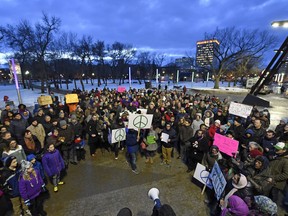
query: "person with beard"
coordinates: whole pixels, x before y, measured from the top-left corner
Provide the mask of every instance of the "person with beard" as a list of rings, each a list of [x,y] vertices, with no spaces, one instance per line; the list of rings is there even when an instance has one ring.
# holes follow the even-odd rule
[[[28,130],[34,135],[35,135],[40,142],[41,144],[41,148],[43,149],[45,144],[45,140],[46,134],[44,128],[41,123],[38,123],[38,120],[35,118],[32,119],[32,123],[28,128],[27,126],[27,130]]]
[[[188,162],[187,164],[188,168],[186,172],[188,173],[195,169],[197,165],[197,163],[201,163],[206,152],[207,154],[209,150],[208,141],[204,134],[205,133],[201,130],[197,130],[194,136],[189,141],[191,144],[189,149],[188,150],[187,160]]]
[[[8,113],[12,110],[11,109],[10,105],[6,104],[5,107],[5,108],[6,109],[2,110],[1,115],[1,123],[3,124],[5,119],[9,118],[8,117]]]
[[[26,160],[26,155],[24,151],[22,146],[18,144],[16,140],[14,139],[10,139],[9,138],[8,143],[7,147],[6,145],[2,154],[2,158],[8,157],[9,156],[13,156],[17,158],[17,162],[20,163],[22,159],[23,160]]]
[[[24,139],[20,143],[21,146],[23,146],[24,151],[26,155],[33,154],[37,155],[41,154],[41,144],[37,137],[30,132],[32,131],[26,130],[24,135]]]
[[[68,126],[67,123],[65,120],[61,120],[59,123],[60,128],[59,129],[59,139],[61,142],[61,149],[63,156],[63,158],[65,162],[65,166],[68,167],[69,162],[74,165],[78,165],[74,146],[73,145],[74,137],[74,132],[69,124]]]
[[[13,135],[18,141],[19,143],[23,138],[23,136],[25,132],[27,127],[28,127],[28,124],[26,120],[22,118],[21,114],[20,113],[16,113],[15,115],[14,113],[14,118],[11,123],[11,130]]]
[[[184,164],[187,164],[188,148],[189,148],[191,144],[189,140],[193,137],[193,130],[191,127],[191,120],[189,119],[184,119],[184,123],[183,126],[179,127],[179,133],[180,151],[180,156]]]

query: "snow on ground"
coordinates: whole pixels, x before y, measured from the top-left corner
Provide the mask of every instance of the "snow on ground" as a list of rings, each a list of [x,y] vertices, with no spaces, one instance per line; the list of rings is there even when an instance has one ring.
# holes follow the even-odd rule
[[[168,89],[174,89],[175,86],[182,88],[185,86],[189,89],[202,90],[213,90],[214,82],[210,81],[206,82],[193,82],[193,83],[186,81],[182,81],[178,83],[174,83],[165,81],[160,83],[163,90],[167,84]],[[0,108],[3,108],[5,105],[3,99],[5,95],[8,96],[10,101],[14,101],[15,106],[18,106],[19,104],[17,93],[14,83],[10,85],[0,85]],[[34,106],[37,102],[37,98],[42,95],[39,89],[34,89],[34,91],[26,89],[20,88],[20,92],[22,100],[22,103],[29,107]],[[247,89],[236,87],[227,87],[229,83],[225,82],[220,84],[220,90],[216,91],[243,92],[248,92]],[[113,84],[112,80],[108,82],[107,88],[112,89],[116,89],[120,86],[125,87],[127,90],[130,87],[128,82],[126,80],[124,84],[118,85],[118,82]],[[139,89],[140,88],[145,88],[145,84],[143,81],[140,85],[138,81],[133,80],[131,86],[133,88]],[[91,83],[86,84],[86,82],[84,79],[85,89],[89,91],[98,87],[96,82],[92,86]],[[69,83],[69,90],[75,89],[74,83]],[[55,95],[59,96],[59,100],[63,101],[64,95],[59,94],[55,93]],[[158,87],[155,81],[152,81],[152,87]],[[77,81],[77,87],[81,89],[80,81]],[[66,89],[66,84],[62,84],[62,89]],[[105,87],[103,84],[97,89],[102,89]],[[55,86],[51,85],[52,89]]]

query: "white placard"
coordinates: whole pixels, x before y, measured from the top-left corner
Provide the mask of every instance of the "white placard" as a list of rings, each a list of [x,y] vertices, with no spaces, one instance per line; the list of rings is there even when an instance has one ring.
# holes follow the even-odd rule
[[[149,129],[151,127],[153,118],[153,114],[131,114],[130,116],[129,114],[128,128],[131,129],[137,129],[135,130],[142,129]]]
[[[169,136],[170,135],[166,133],[162,133],[161,136],[161,141],[166,142],[164,143],[168,143]]]
[[[200,182],[208,187],[212,189],[213,187],[211,180],[209,178],[210,173],[207,170],[206,172],[206,167],[203,165],[199,163],[198,162],[193,176],[193,177]]]
[[[121,128],[117,129],[113,129],[112,132],[111,143],[114,143],[119,142],[125,140],[126,140],[126,132],[125,128]]]
[[[246,118],[250,115],[253,108],[252,106],[247,105],[239,103],[231,102],[229,108],[229,114],[233,114],[234,115]]]

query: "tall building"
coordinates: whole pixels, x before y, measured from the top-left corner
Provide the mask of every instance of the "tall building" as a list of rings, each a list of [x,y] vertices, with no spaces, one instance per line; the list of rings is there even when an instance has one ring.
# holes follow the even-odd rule
[[[199,67],[204,67],[209,66],[213,63],[214,57],[214,52],[215,48],[219,46],[219,41],[215,39],[210,39],[212,40],[205,40],[199,41],[197,42],[196,59],[196,65]]]

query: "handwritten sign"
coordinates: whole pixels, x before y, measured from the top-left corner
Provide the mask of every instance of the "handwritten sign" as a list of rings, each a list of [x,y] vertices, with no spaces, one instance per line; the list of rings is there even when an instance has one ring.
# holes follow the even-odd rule
[[[206,167],[203,165],[199,163],[198,162],[193,176],[193,177],[200,182],[205,185],[209,188],[212,189],[213,187],[211,180],[209,178],[210,173],[207,170],[206,172]]]
[[[130,116],[129,114],[128,128],[131,129],[137,129],[135,130],[142,129],[149,129],[151,126],[153,118],[153,114],[145,114],[147,115],[139,114],[131,114]]]
[[[223,192],[227,183],[223,174],[217,162],[215,160],[215,163],[213,167],[210,176],[210,180],[211,178],[212,184],[218,201],[220,199]]]
[[[117,91],[117,92],[121,93],[126,91],[126,87],[120,86],[118,86]]]
[[[120,129],[116,129],[112,130],[112,136],[111,143],[114,143],[119,142],[125,140],[126,140],[126,132],[125,128],[118,128]]]
[[[239,141],[235,140],[232,139],[224,136],[217,133],[215,133],[213,145],[214,145],[218,146],[219,150],[224,153],[230,156],[233,156],[233,153],[237,153],[238,149]]]
[[[67,104],[72,103],[78,103],[79,102],[78,95],[76,94],[66,94],[65,97],[66,98],[66,102]]]
[[[231,102],[229,108],[229,114],[233,114],[234,115],[246,118],[250,115],[253,108],[252,106],[247,105],[239,103]]]

